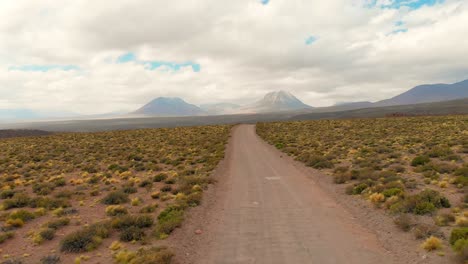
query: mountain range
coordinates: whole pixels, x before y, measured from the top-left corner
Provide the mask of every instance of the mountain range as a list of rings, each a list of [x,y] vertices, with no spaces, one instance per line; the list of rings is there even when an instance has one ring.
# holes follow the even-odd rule
[[[434,84],[417,86],[403,93],[389,99],[376,102],[372,102],[364,101],[340,103],[330,107],[325,107],[315,108],[304,103],[288,91],[278,91],[267,93],[264,97],[253,103],[243,106],[231,103],[220,103],[206,104],[199,106],[188,103],[182,99],[177,97],[159,97],[149,102],[140,108],[128,114],[113,114],[86,116],[81,116],[62,113],[62,118],[80,118],[93,119],[122,117],[145,116],[163,117],[220,115],[243,114],[273,113],[291,111],[306,113],[314,113],[340,111],[377,107],[404,105],[445,101],[468,98],[468,79],[454,84]],[[26,109],[12,109],[4,110],[0,109],[0,122],[11,122],[17,120],[47,119],[43,113],[39,113]],[[48,117],[57,119],[59,115],[56,113]]]

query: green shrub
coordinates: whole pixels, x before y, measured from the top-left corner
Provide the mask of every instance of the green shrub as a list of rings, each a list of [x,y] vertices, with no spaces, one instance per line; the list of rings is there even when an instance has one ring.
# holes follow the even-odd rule
[[[2,204],[3,209],[7,210],[13,208],[22,208],[28,206],[31,200],[26,194],[20,193],[16,193],[12,198],[4,200]]]
[[[466,262],[468,259],[468,239],[458,239],[454,244],[452,247],[455,252],[462,258],[462,260]]]
[[[423,155],[415,157],[412,161],[411,164],[411,165],[415,167],[417,166],[424,165],[430,162],[430,158],[427,156]]]
[[[123,215],[112,220],[111,223],[112,228],[118,229],[120,230],[128,228],[134,226],[141,228],[144,228],[151,227],[154,223],[153,217],[150,215]]]
[[[383,195],[388,198],[388,197],[401,195],[403,192],[403,190],[399,188],[389,188],[391,189],[387,189],[382,192]]]
[[[108,216],[115,216],[128,214],[128,212],[127,208],[121,205],[111,205],[106,207],[105,211]]]
[[[167,177],[167,175],[163,173],[161,173],[153,177],[153,181],[156,182],[160,182],[164,181]]]
[[[53,239],[55,235],[56,229],[50,228],[46,228],[41,230],[40,230],[38,234],[44,240],[51,240]]]
[[[42,257],[40,260],[41,264],[55,264],[60,263],[60,257],[57,255],[47,255],[49,256]]]
[[[126,242],[135,241],[139,241],[143,239],[145,235],[144,231],[140,228],[136,226],[130,226],[130,227],[123,229],[119,237],[120,241]]]
[[[13,190],[9,189],[5,190],[4,190],[0,192],[0,199],[5,199],[12,198],[15,194],[15,192]]]
[[[457,241],[461,239],[468,239],[468,227],[462,227],[458,228],[454,228],[451,233],[449,242],[450,242],[451,245],[454,245],[456,242]]]
[[[436,209],[435,205],[433,203],[425,201],[419,203],[417,203],[413,211],[413,213],[420,215],[430,214],[431,213],[435,211]]]
[[[133,186],[127,186],[129,185],[125,186],[122,188],[122,192],[126,193],[127,194],[131,194],[136,193],[138,192],[137,188]]]
[[[68,218],[58,218],[60,219],[53,220],[46,223],[42,226],[53,229],[58,229],[64,226],[66,226],[70,223],[70,219]]]
[[[4,242],[9,239],[13,238],[14,237],[14,233],[10,231],[11,232],[1,232],[0,235],[0,244]]]
[[[29,221],[35,218],[37,216],[33,213],[25,210],[18,210],[11,213],[10,212],[9,219],[20,219],[25,222]]]
[[[60,249],[62,252],[77,253],[89,251],[93,250],[98,247],[101,243],[103,239],[109,237],[110,233],[110,229],[108,223],[98,223],[74,232],[68,235],[63,238],[60,244]]]
[[[169,235],[175,228],[180,227],[184,218],[184,213],[182,209],[175,207],[168,207],[163,211],[159,214],[158,218],[157,233],[160,234],[164,234]]]
[[[117,263],[122,264],[168,264],[172,263],[172,259],[174,254],[165,247],[154,247],[147,249],[142,248],[135,252],[131,252],[124,250],[115,255],[115,259]]]
[[[369,187],[366,183],[361,183],[354,186],[354,187],[352,191],[353,196],[354,195],[356,195],[363,194],[361,193]]]
[[[114,191],[109,193],[103,198],[102,203],[109,205],[116,205],[124,203],[128,203],[130,200],[127,194],[121,191]]]

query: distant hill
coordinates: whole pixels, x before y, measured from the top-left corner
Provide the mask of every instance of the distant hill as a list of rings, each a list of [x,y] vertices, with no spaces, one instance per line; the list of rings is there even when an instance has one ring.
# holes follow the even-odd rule
[[[3,128],[23,129],[25,128],[64,132],[64,131],[83,132],[114,130],[123,130],[140,128],[154,128],[203,125],[248,123],[293,120],[328,119],[355,118],[370,118],[391,116],[395,116],[448,115],[455,114],[464,115],[468,115],[468,98],[459,100],[410,105],[379,107],[351,110],[308,113],[287,112],[271,113],[226,115],[212,116],[206,116],[162,117],[128,118],[92,120],[58,121],[38,122],[4,125]]]
[[[153,100],[145,105],[139,109],[131,113],[132,114],[137,115],[169,117],[170,116],[192,116],[203,115],[204,111],[196,105],[190,104],[186,102],[182,99],[177,97],[160,97]]]
[[[403,105],[423,103],[444,101],[461,99],[468,98],[468,80],[452,84],[437,84],[423,85],[417,86],[410,90],[392,98],[386,100],[380,101],[375,103],[374,106],[382,106]]]
[[[260,100],[251,105],[241,108],[239,112],[248,113],[262,113],[275,112],[290,111],[304,109],[309,109],[313,107],[305,104],[289,92],[285,91],[277,91],[268,93]]]
[[[4,138],[23,137],[41,136],[53,134],[50,132],[40,130],[26,129],[7,129],[5,130],[0,130],[0,139]]]
[[[240,107],[240,105],[229,103],[215,103],[211,104],[204,104],[200,105],[200,108],[208,114],[210,115],[214,115],[231,114],[236,113]]]
[[[362,101],[358,102],[346,102],[338,103],[333,106],[338,107],[358,107],[362,108],[366,107],[370,107],[374,104],[372,102],[366,101]]]

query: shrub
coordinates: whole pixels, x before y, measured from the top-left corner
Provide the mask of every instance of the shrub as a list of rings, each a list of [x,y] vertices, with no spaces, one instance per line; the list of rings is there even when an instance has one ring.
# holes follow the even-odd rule
[[[133,252],[125,250],[119,252],[115,255],[115,259],[117,263],[122,264],[168,264],[172,263],[172,259],[174,255],[173,253],[169,251],[166,247],[153,247],[148,249],[141,248],[137,252]]]
[[[202,198],[202,193],[200,192],[195,192],[188,195],[185,200],[189,206],[197,206],[201,204]]]
[[[35,218],[37,216],[33,213],[25,210],[18,210],[11,213],[10,212],[9,219],[20,219],[25,222],[29,221]]]
[[[24,225],[24,221],[21,219],[8,219],[5,224],[6,227],[10,227],[19,228],[23,226]]]
[[[128,212],[127,208],[121,205],[111,205],[106,207],[105,211],[108,216],[116,216],[128,214]]]
[[[60,263],[60,256],[56,255],[47,255],[49,256],[42,257],[40,260],[41,264],[55,264]]]
[[[142,207],[144,208],[141,208],[139,212],[142,213],[146,214],[155,212],[157,207],[158,207],[158,204],[151,204],[153,205],[149,205]]]
[[[123,229],[119,237],[121,241],[126,242],[135,241],[139,241],[143,239],[145,235],[144,231],[140,228],[135,226],[130,226],[130,227]]]
[[[178,227],[180,227],[182,222],[184,218],[183,214],[185,213],[180,208],[174,207],[168,207],[163,211],[159,214],[158,219],[157,233],[160,234],[164,234],[169,235],[172,231]]]
[[[122,188],[122,192],[126,193],[127,194],[131,194],[136,193],[138,192],[137,188],[136,188],[132,186],[125,186]]]
[[[156,182],[160,182],[164,181],[167,177],[167,175],[162,173],[159,174],[153,177],[153,181]]]
[[[60,244],[60,250],[63,252],[78,253],[83,252],[90,251],[98,247],[101,243],[103,238],[107,238],[110,234],[110,230],[108,224],[104,223],[98,223],[74,232],[68,235],[63,238]]]
[[[422,215],[429,214],[435,211],[436,209],[435,205],[433,203],[425,201],[424,201],[420,203],[417,203],[413,211],[415,214]]]
[[[416,239],[423,239],[433,235],[438,235],[440,234],[439,230],[436,226],[428,224],[419,224],[413,229],[413,233]]]
[[[4,200],[2,205],[3,209],[7,210],[13,208],[22,208],[28,206],[31,200],[26,194],[20,193],[16,193],[12,198]]]
[[[70,219],[68,218],[58,218],[60,219],[53,220],[46,223],[42,226],[53,229],[58,229],[64,226],[66,226],[70,223]]]
[[[394,223],[396,224],[398,228],[405,232],[408,232],[411,228],[413,224],[413,220],[412,219],[409,215],[405,214],[402,214],[400,215],[394,219]]]
[[[15,192],[13,190],[9,189],[5,190],[4,190],[0,192],[0,199],[5,199],[12,198],[15,194]]]
[[[369,196],[369,200],[374,204],[376,205],[381,203],[385,201],[385,196],[383,194],[379,193],[374,193]]]
[[[159,199],[160,195],[160,192],[154,192],[152,193],[151,194],[151,198],[154,199]]]
[[[125,193],[121,191],[114,191],[107,194],[106,197],[103,198],[102,203],[109,205],[116,205],[129,202],[128,194]]]
[[[425,242],[421,245],[423,249],[424,249],[427,251],[431,251],[436,250],[442,248],[442,243],[440,239],[436,237],[432,236],[425,240]]]
[[[358,195],[362,193],[362,192],[368,188],[368,185],[365,183],[361,183],[356,185],[355,185],[352,190],[352,194],[354,195]]]
[[[170,185],[166,185],[161,188],[161,192],[169,192],[173,189],[172,188]]]
[[[151,188],[153,185],[152,181],[148,180],[144,180],[140,182],[139,187],[144,188]]]
[[[9,239],[13,238],[14,237],[14,233],[10,231],[11,232],[1,232],[0,235],[0,244],[4,242]]]
[[[52,240],[54,238],[56,230],[51,228],[47,228],[40,230],[38,234],[43,240]]]
[[[422,165],[424,165],[430,162],[430,158],[427,156],[423,155],[415,157],[412,161],[411,164],[414,167]]]
[[[134,226],[141,228],[145,228],[150,227],[153,225],[154,221],[152,216],[150,215],[123,215],[112,220],[111,224],[112,228],[118,229],[120,230],[128,228]]]
[[[391,189],[387,189],[382,192],[383,195],[387,198],[388,198],[392,196],[397,196],[403,193],[403,190],[399,188],[389,188]]]
[[[460,239],[456,241],[452,247],[453,249],[462,259],[464,261],[468,260],[468,239]]]
[[[458,228],[454,228],[451,233],[449,241],[451,245],[454,245],[457,240],[464,239],[468,239],[468,227],[462,227]]]

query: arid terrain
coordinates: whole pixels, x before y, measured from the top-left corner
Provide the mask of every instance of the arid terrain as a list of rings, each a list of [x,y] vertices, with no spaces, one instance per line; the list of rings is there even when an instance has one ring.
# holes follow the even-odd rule
[[[6,263],[174,263],[426,263],[459,263],[465,258],[468,222],[466,208],[467,116],[439,116],[265,123],[253,125],[221,126],[134,130],[113,132],[56,134],[48,136],[5,139],[0,141],[1,205],[1,254]]]

